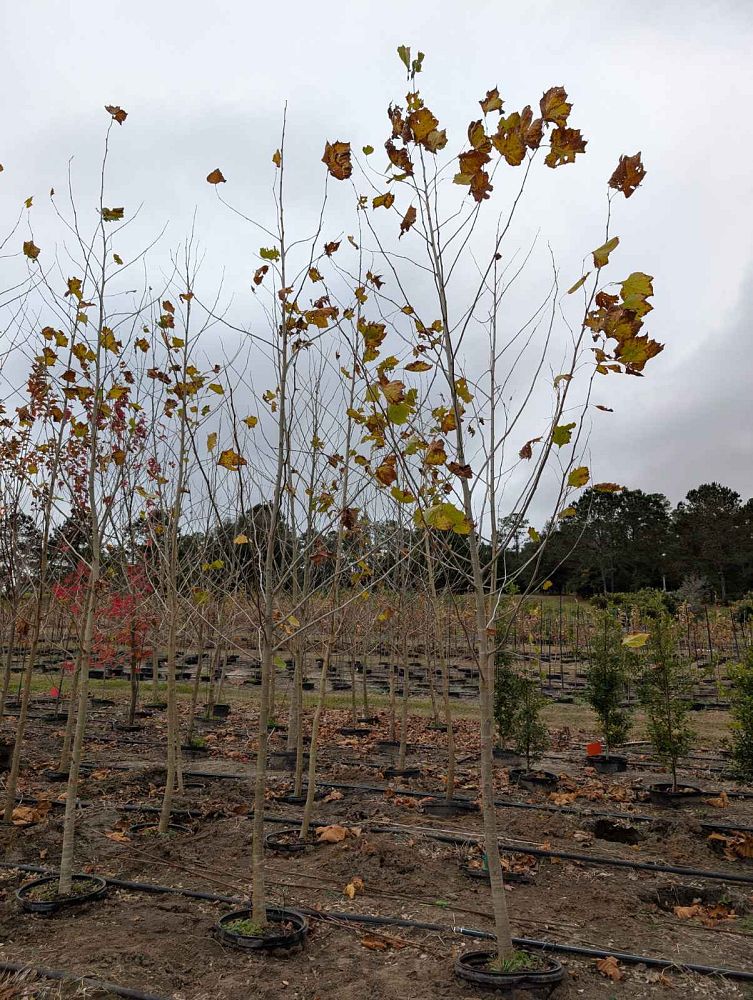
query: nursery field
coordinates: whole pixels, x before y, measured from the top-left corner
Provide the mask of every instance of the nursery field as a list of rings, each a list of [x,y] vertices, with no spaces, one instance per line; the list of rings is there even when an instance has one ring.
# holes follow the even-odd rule
[[[301,815],[284,759],[285,729],[272,729],[264,822],[269,905],[291,907],[305,913],[310,927],[304,948],[265,958],[232,947],[217,934],[218,921],[247,900],[251,859],[251,803],[259,718],[253,692],[231,693],[228,718],[201,722],[201,740],[184,760],[183,788],[175,795],[169,835],[155,835],[164,781],[165,712],[143,709],[135,732],[117,728],[127,708],[127,690],[107,681],[108,705],[92,704],[77,812],[76,871],[108,880],[106,896],[47,916],[24,911],[15,893],[41,872],[53,870],[62,845],[61,783],[53,780],[63,729],[40,694],[34,697],[13,825],[3,830],[1,961],[98,980],[81,996],[235,997],[451,998],[485,995],[452,977],[452,963],[459,948],[482,943],[493,927],[479,844],[482,834],[478,800],[478,726],[470,703],[456,714],[456,808],[441,809],[446,767],[445,735],[433,728],[429,713],[410,710],[405,775],[388,778],[398,750],[389,744],[387,699],[374,702],[375,717],[359,736],[347,735],[351,716],[345,708],[327,707],[322,721],[312,838],[303,847],[296,841]],[[726,712],[698,712],[698,743],[681,762],[682,779],[702,792],[677,808],[650,801],[647,786],[665,776],[636,722],[635,740],[626,747],[628,770],[603,776],[588,766],[584,748],[594,735],[594,717],[584,704],[551,704],[544,712],[552,743],[540,766],[552,775],[548,785],[515,784],[508,759],[495,760],[494,780],[501,851],[514,935],[548,944],[567,970],[560,997],[627,998],[662,996],[742,997],[752,995],[753,790],[729,780],[725,753]],[[693,965],[733,971],[729,978],[688,971]],[[76,995],[82,986],[48,984],[54,995]],[[13,718],[3,719],[3,736],[13,736]],[[189,696],[179,696],[179,712],[186,717]]]

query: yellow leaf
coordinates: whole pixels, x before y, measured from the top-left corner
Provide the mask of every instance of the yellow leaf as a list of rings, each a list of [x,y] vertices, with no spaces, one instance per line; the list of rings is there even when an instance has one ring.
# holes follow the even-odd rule
[[[211,432],[207,437],[207,450],[211,452],[215,448],[217,441],[217,432]]]
[[[240,532],[234,539],[234,545],[243,545],[247,544],[249,540],[246,534]]]
[[[232,449],[227,449],[222,452],[218,461],[218,465],[223,467],[231,471],[238,471],[240,467],[247,464],[245,459]]]
[[[589,479],[590,473],[586,466],[574,468],[569,474],[567,482],[569,486],[576,488],[580,488],[586,485]]]
[[[103,326],[100,337],[100,344],[104,349],[113,353],[117,354],[119,349],[119,344],[114,335],[113,331],[109,327]]]
[[[552,588],[553,584],[551,580],[546,580],[543,584],[541,589],[545,591],[546,591]]]
[[[634,633],[624,637],[622,641],[622,645],[628,648],[642,648],[646,643],[650,636],[649,633]]]
[[[256,426],[258,422],[258,417],[250,415],[246,417],[241,421],[249,428],[252,429]]]

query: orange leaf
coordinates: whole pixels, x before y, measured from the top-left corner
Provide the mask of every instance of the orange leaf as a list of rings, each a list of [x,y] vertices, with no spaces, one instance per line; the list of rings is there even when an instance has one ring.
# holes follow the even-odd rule
[[[625,976],[624,971],[621,969],[617,960],[614,956],[608,956],[596,961],[596,969],[604,976],[609,978],[614,982],[621,981]]]

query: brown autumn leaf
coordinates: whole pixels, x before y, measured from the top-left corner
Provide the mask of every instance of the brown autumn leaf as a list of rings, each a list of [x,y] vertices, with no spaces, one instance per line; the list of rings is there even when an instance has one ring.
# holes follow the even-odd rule
[[[704,800],[706,804],[710,805],[716,808],[724,809],[729,807],[729,799],[726,792],[722,791],[718,797],[714,797]]]
[[[106,831],[104,836],[113,841],[119,843],[131,843],[131,840],[123,831],[114,830],[110,831]]]
[[[487,92],[485,98],[479,101],[482,111],[485,115],[495,110],[501,111],[503,106],[503,100],[500,98],[498,88],[496,87]]]
[[[561,128],[565,128],[572,106],[567,100],[567,94],[562,86],[555,86],[546,91],[540,100],[540,108],[543,119]]]
[[[339,249],[340,243],[339,241],[332,241],[325,244],[324,249],[325,254],[329,257],[333,254]]]
[[[617,959],[613,956],[608,956],[596,961],[596,968],[600,974],[610,979],[614,982],[618,982],[625,978],[625,974],[619,965]]]
[[[609,187],[622,191],[627,199],[631,196],[641,183],[645,176],[646,172],[641,160],[641,151],[631,156],[621,155],[618,164],[608,182]]]
[[[26,257],[32,260],[37,260],[41,251],[34,243],[32,239],[28,241],[24,241],[23,246],[23,252]]]
[[[359,508],[343,508],[340,519],[343,526],[348,530],[352,530],[356,527],[358,518]]]
[[[583,139],[580,130],[563,127],[558,127],[550,134],[550,151],[545,158],[546,165],[553,168],[569,163],[574,163],[577,154],[585,152],[587,141]]]
[[[126,119],[128,113],[118,106],[112,105],[108,105],[104,108],[118,124],[122,125]]]
[[[358,892],[363,892],[364,888],[364,881],[359,877],[355,877],[344,887],[344,894],[350,899],[354,899]]]
[[[334,143],[326,142],[324,153],[321,161],[326,165],[329,172],[335,179],[342,180],[348,179],[352,173],[352,167],[350,146],[350,142],[336,141]]]
[[[625,487],[619,484],[611,482],[602,482],[594,484],[593,489],[602,493],[615,493],[623,491]]]
[[[28,806],[20,805],[14,808],[11,819],[12,825],[21,827],[33,825],[40,822],[46,817],[50,810],[51,806],[50,802],[46,800],[41,800],[33,806]]]
[[[372,201],[372,207],[375,209],[379,207],[383,207],[389,209],[395,201],[395,196],[391,191],[374,197]]]
[[[448,463],[447,466],[448,470],[459,478],[466,479],[472,479],[473,475],[472,469],[469,464],[460,464],[454,461]]]
[[[673,912],[679,919],[684,920],[690,919],[700,915],[703,913],[703,906],[699,903],[695,903],[688,906],[680,906],[680,905],[673,907]]]
[[[399,238],[403,235],[408,232],[415,222],[417,217],[417,211],[414,206],[410,206],[407,210],[401,222]]]
[[[386,941],[381,938],[374,935],[364,935],[359,939],[362,946],[373,951],[387,951],[389,946]]]
[[[379,482],[388,487],[397,480],[397,476],[396,466],[397,458],[396,454],[392,453],[385,457],[375,471],[375,476]]]
[[[337,789],[333,789],[333,790],[321,800],[326,803],[330,802],[343,800],[344,796],[343,792]],[[328,553],[325,553],[325,558],[328,558]]]
[[[533,454],[532,445],[540,441],[542,437],[537,437],[526,442],[519,451],[519,456],[521,459],[530,460]]]
[[[219,168],[216,168],[208,174],[206,179],[208,183],[215,185],[226,182],[226,180]]]
[[[385,147],[390,162],[404,174],[409,175],[413,175],[413,165],[407,149],[396,147],[392,140],[387,140]]]
[[[318,829],[318,841],[322,843],[328,843],[333,844],[342,842],[348,837],[348,828],[335,824]]]

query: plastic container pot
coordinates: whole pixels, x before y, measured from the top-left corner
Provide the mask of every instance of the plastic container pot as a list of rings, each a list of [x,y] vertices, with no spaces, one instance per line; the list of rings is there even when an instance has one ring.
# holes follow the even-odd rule
[[[302,947],[309,929],[308,919],[299,911],[286,908],[267,908],[268,932],[263,936],[244,935],[229,929],[228,926],[239,920],[251,919],[252,911],[248,909],[234,911],[222,917],[215,926],[215,934],[224,942],[238,949],[250,951],[263,951],[283,954]]]
[[[495,956],[493,951],[484,950],[463,953],[457,958],[454,968],[455,974],[461,979],[476,986],[497,991],[503,995],[514,996],[528,996],[543,1000],[551,995],[565,977],[565,970],[559,962],[547,955],[541,957],[542,967],[536,970],[513,972],[494,972],[488,966]]]
[[[97,876],[84,874],[73,874],[73,883],[78,884],[83,890],[64,897],[54,896],[47,898],[35,898],[35,891],[46,886],[55,886],[59,880],[57,875],[41,877],[20,887],[16,892],[16,897],[25,911],[45,915],[51,915],[63,909],[95,901],[104,897],[108,891],[107,881]]]

